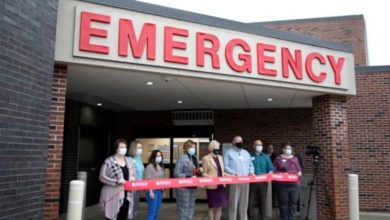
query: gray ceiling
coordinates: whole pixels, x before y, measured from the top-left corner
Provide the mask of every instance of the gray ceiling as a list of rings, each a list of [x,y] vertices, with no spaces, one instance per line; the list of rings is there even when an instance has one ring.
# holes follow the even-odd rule
[[[279,108],[312,107],[312,97],[321,95],[321,93],[294,90],[248,84],[211,80],[142,72],[76,65],[68,65],[68,80],[67,97],[72,99],[90,104],[95,105],[99,102],[103,104],[102,108],[118,111],[143,111],[166,110],[205,109],[237,109],[260,108]],[[146,81],[153,81],[154,85],[150,86],[146,85]],[[178,99],[184,102],[181,104],[177,103]],[[273,98],[271,102],[266,99]]]

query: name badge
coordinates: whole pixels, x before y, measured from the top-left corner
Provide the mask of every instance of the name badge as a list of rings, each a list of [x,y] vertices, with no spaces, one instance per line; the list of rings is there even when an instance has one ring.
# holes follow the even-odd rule
[[[282,159],[282,162],[285,163],[288,161],[286,159]]]

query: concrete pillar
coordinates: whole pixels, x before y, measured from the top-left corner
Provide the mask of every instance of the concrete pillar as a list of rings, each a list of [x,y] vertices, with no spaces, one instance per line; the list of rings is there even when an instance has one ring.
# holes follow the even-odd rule
[[[69,194],[68,205],[67,220],[81,220],[82,218],[83,204],[84,198],[85,184],[83,181],[79,180],[74,180],[70,182],[70,189]]]
[[[313,98],[313,111],[314,145],[322,148],[322,153],[323,159],[320,160],[318,172],[316,177],[317,213],[317,219],[330,219],[334,220],[349,219],[348,204],[348,184],[347,177],[350,166],[349,144],[348,135],[347,104],[345,96],[325,95]]]

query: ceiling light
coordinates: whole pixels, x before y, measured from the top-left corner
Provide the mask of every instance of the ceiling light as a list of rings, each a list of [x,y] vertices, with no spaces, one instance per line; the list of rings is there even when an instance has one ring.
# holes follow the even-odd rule
[[[147,83],[146,81],[146,85],[150,86],[154,84],[154,82],[152,81],[148,81]]]
[[[97,106],[101,107],[103,104],[101,103],[97,103]]]
[[[178,100],[177,102],[178,104],[182,104],[184,102],[182,100]]]
[[[273,98],[268,98],[267,101],[272,102],[273,100]]]

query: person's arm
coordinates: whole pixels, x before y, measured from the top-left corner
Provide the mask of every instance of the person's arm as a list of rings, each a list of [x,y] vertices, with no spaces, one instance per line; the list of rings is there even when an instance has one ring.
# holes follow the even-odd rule
[[[151,169],[153,169],[153,165],[152,164],[148,164],[144,172],[144,179],[150,179],[152,178],[151,174],[152,174],[151,170],[152,171]]]
[[[276,157],[273,163],[274,168],[274,172],[276,173],[280,172],[279,165],[278,166],[279,161],[279,157]]]
[[[300,162],[298,158],[296,158],[296,162],[297,172],[298,170],[297,174],[298,176],[302,176],[302,168],[301,170]]]
[[[184,172],[184,157],[180,156],[175,166],[174,175],[177,178],[182,178],[186,177],[186,174]]]
[[[230,166],[231,166],[230,161],[229,150],[225,153],[224,158],[224,164],[225,172],[231,175],[237,175],[236,171],[233,170]]]
[[[107,170],[109,166],[109,164],[105,162],[104,162],[100,170],[100,173],[99,178],[102,183],[109,185],[114,186],[119,184],[118,180],[110,177],[108,176],[107,175]]]
[[[266,157],[267,165],[267,172],[269,173],[273,173],[274,172],[274,168],[271,160],[270,157]]]
[[[254,171],[254,166],[252,160],[252,159],[249,153],[247,153],[248,158],[250,162],[249,163],[249,175],[254,175],[255,171],[254,173],[255,169]]]
[[[206,157],[205,155],[202,159],[202,176],[207,176],[205,177],[209,176],[209,165]]]

